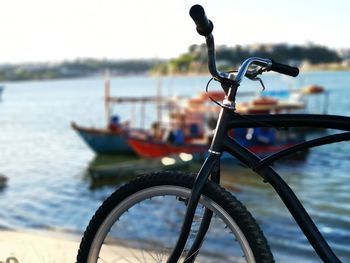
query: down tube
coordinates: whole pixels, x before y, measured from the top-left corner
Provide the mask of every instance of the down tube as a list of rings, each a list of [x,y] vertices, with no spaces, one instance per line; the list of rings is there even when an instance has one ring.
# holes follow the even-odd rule
[[[325,262],[340,262],[340,261],[329,246],[307,212],[291,189],[271,166],[266,166],[261,169],[256,171],[255,172],[265,179],[263,180],[268,183],[273,187],[284,203],[303,232],[321,259]],[[252,168],[256,167],[261,159],[232,139],[227,136],[224,140],[224,149],[243,163]]]

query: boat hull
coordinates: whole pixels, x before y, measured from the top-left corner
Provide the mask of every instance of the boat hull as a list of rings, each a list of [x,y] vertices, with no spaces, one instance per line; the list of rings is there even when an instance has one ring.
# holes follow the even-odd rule
[[[157,158],[177,154],[184,153],[193,154],[194,159],[198,160],[204,158],[207,154],[209,148],[209,144],[188,144],[178,145],[160,142],[156,142],[148,140],[129,138],[128,141],[129,144],[132,148],[140,157],[153,158]],[[278,143],[267,145],[251,144],[246,141],[241,144],[247,147],[251,151],[261,157],[265,157],[269,155],[292,146],[303,141],[298,139],[299,140],[289,140],[288,142]],[[232,156],[226,153],[222,157],[225,159]]]
[[[133,149],[140,157],[155,158],[178,154],[182,153],[186,153],[198,156],[203,155],[208,151],[209,145],[207,144],[183,144],[179,145],[161,142],[131,138],[129,138],[128,141],[129,144]]]
[[[134,154],[133,149],[128,145],[127,138],[126,134],[121,134],[105,129],[85,128],[79,126],[72,122],[72,127],[80,136],[83,140],[89,147],[93,151],[98,154]]]

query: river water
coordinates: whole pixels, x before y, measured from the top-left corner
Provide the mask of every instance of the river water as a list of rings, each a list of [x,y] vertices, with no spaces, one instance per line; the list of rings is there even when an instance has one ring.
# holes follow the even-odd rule
[[[0,190],[0,227],[15,229],[50,229],[73,232],[81,235],[94,212],[105,198],[117,188],[123,181],[98,187],[92,185],[87,176],[87,170],[90,164],[96,160],[93,154],[70,127],[70,122],[75,121],[82,125],[99,127],[105,124],[103,101],[103,78],[96,77],[87,79],[9,83],[4,83],[5,89],[0,106],[0,174],[8,176],[7,186]],[[276,168],[297,194],[330,244],[345,262],[350,260],[350,157],[350,143],[346,142],[312,149],[304,161],[286,161],[277,164]],[[280,200],[269,187],[256,176],[240,166],[227,165],[222,168],[223,172],[223,184],[235,193],[237,198],[244,202],[262,227],[278,262],[291,262],[299,258],[303,262],[318,262],[319,260]],[[312,84],[322,85],[329,90],[330,96],[328,112],[332,114],[350,115],[350,72],[317,72],[303,74],[297,79],[283,78],[275,74],[268,74],[263,78],[267,89],[295,88]],[[111,79],[112,95],[135,96],[155,94],[160,80],[163,95],[190,95],[204,90],[208,77],[179,77],[158,79],[147,77],[120,77]],[[315,97],[309,102],[313,112],[322,110],[322,97]],[[129,118],[132,111],[128,106],[119,106],[115,109],[125,119]],[[260,90],[256,83],[246,81],[240,90]],[[154,110],[151,108],[146,110],[146,124],[154,120]],[[136,124],[140,122],[137,108],[133,114]],[[194,165],[191,170],[195,172],[199,165]]]

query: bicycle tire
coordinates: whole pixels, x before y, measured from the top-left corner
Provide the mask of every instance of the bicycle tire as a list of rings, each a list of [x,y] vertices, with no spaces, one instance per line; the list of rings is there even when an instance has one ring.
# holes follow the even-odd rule
[[[113,260],[109,261],[104,258],[102,262],[166,262],[167,257],[163,252],[170,253],[178,235],[186,206],[185,202],[188,197],[194,182],[194,176],[177,172],[163,172],[146,175],[134,180],[117,190],[109,197],[103,203],[92,218],[83,235],[77,257],[77,263],[94,263],[99,261],[101,251],[106,252],[105,241],[114,243],[110,247],[113,251],[118,251]],[[273,257],[266,239],[255,220],[243,205],[232,195],[220,186],[211,182],[207,182],[200,200],[199,210],[206,206],[216,214],[212,220],[209,230],[213,229],[210,238],[206,236],[195,262],[274,262]],[[171,202],[175,209],[168,207],[168,204],[161,204],[161,209],[155,206],[162,198],[164,202]],[[196,218],[200,219],[201,212],[196,213],[192,231],[197,231]],[[231,245],[236,243],[243,254],[233,255],[236,251]],[[161,246],[162,251],[157,254],[154,250],[156,246]],[[110,226],[118,223],[121,229],[116,230]],[[141,205],[146,205],[140,212],[135,212]],[[223,223],[227,223],[225,227],[219,231]],[[159,214],[160,221],[154,219]],[[231,233],[236,233],[236,237],[231,237]],[[107,234],[114,235],[105,239]],[[130,220],[136,219],[134,225]],[[140,247],[135,248],[136,241]],[[226,233],[230,237],[222,237]],[[119,257],[121,261],[114,261]],[[160,224],[165,225],[160,229]],[[127,229],[132,229],[130,234]],[[151,235],[156,235],[152,240]],[[152,224],[152,230],[148,224]],[[220,239],[219,244],[215,241]],[[186,245],[190,246],[191,241]],[[170,239],[167,235],[172,235]],[[156,230],[159,226],[160,231]]]

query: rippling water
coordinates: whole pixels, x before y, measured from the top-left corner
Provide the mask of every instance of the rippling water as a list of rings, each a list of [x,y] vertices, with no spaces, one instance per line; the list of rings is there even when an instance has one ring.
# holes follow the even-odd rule
[[[104,125],[103,90],[103,79],[86,79],[36,82],[7,83],[0,106],[0,173],[6,175],[9,179],[7,187],[0,189],[0,227],[68,230],[81,234],[95,210],[108,195],[115,190],[116,185],[106,185],[102,187],[93,187],[87,178],[86,173],[90,163],[94,161],[94,155],[70,128],[70,122],[74,120],[80,124],[97,127]],[[275,166],[295,191],[331,245],[344,261],[350,261],[350,160],[349,156],[350,144],[345,142],[313,149],[304,161],[285,161]],[[223,184],[233,191],[238,198],[246,204],[261,225],[278,261],[288,262],[300,257],[305,262],[318,262],[317,257],[296,224],[273,191],[258,178],[241,167],[226,165],[223,169]],[[320,72],[302,74],[299,79],[283,79],[273,74],[264,77],[266,89],[276,89],[288,86],[296,87],[312,84],[321,84],[330,90],[329,113],[350,115],[350,72]],[[138,96],[155,93],[158,80],[146,77],[127,77],[111,79],[113,94]],[[163,94],[174,95],[189,95],[203,90],[207,80],[205,77],[178,77],[162,79]],[[317,97],[309,102],[315,111],[321,109],[322,99]],[[119,106],[116,110],[129,118],[130,107]],[[247,82],[241,89],[248,90],[259,89],[256,84]],[[152,115],[146,115],[148,123],[153,119]],[[147,113],[154,113],[152,108],[148,108]],[[194,165],[190,170],[195,171],[198,167]]]

